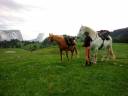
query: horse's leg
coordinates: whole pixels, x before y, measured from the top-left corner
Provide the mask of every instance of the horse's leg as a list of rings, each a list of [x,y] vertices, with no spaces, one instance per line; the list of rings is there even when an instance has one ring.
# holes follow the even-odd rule
[[[102,55],[101,61],[102,61],[106,60],[104,59],[109,60],[109,52],[110,54],[109,49],[108,47],[104,49],[106,50],[103,52],[103,57]]]
[[[66,55],[69,62],[68,51],[66,51]]]
[[[107,58],[109,54],[108,55],[109,51],[108,53],[108,48],[105,47],[103,50],[102,54],[101,61],[105,61],[107,59],[109,58]]]
[[[73,57],[74,49],[72,50],[71,51],[71,60]]]
[[[62,63],[62,49],[60,49],[60,53],[61,61]]]
[[[90,56],[90,62],[93,63],[93,60],[94,58],[92,53],[95,53],[92,51],[95,51],[91,49],[90,52],[91,53]]]
[[[97,60],[97,57],[98,49],[95,49],[94,56],[94,62],[92,63],[96,64]]]

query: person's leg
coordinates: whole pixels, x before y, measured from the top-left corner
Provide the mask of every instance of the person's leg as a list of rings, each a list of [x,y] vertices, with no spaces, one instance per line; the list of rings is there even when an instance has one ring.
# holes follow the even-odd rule
[[[87,64],[91,63],[89,62],[89,58],[90,54],[89,55],[90,50],[89,52],[89,47],[86,47],[85,50],[85,56],[86,64]]]
[[[91,56],[90,51],[90,47],[88,47],[88,61],[90,65],[91,63],[91,61],[90,54]]]

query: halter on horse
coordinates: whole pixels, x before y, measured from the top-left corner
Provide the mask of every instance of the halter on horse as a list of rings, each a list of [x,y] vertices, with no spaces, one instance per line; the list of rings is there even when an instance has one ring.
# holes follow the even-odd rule
[[[114,59],[115,59],[115,56],[113,52],[112,45],[112,40],[111,36],[108,35],[108,38],[110,39],[106,40],[102,40],[101,36],[100,38],[97,32],[86,26],[81,26],[79,33],[82,33],[85,34],[83,33],[88,32],[90,37],[91,37],[93,41],[92,41],[91,45],[91,49],[94,49],[94,55],[93,53],[94,58],[93,63],[96,63],[97,59],[97,55],[98,51],[103,43],[103,48],[106,49],[107,49],[107,56],[104,56],[102,59],[102,61],[103,61],[105,57],[109,57],[108,58],[110,57]]]
[[[65,51],[66,53],[66,55],[69,61],[68,55],[68,51],[72,52],[71,53],[71,59],[72,59],[74,51],[75,51],[77,55],[77,51],[75,39],[73,42],[73,45],[69,47],[66,42],[65,37],[62,35],[57,35],[49,34],[48,40],[49,39],[51,41],[56,41],[59,46],[61,59],[62,62],[62,52]]]

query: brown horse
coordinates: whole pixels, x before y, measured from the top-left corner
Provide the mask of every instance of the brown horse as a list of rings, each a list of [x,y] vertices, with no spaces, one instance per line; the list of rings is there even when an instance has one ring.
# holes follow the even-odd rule
[[[76,46],[76,42],[74,39],[73,43],[75,43],[70,47],[68,47],[68,46],[63,35],[57,35],[49,34],[48,40],[49,38],[50,41],[54,41],[57,42],[58,45],[60,50],[61,62],[62,60],[62,52],[65,51],[66,53],[66,55],[69,62],[68,53],[69,50],[71,53],[71,59],[72,59],[74,51],[75,51],[77,55],[77,52],[78,54]]]

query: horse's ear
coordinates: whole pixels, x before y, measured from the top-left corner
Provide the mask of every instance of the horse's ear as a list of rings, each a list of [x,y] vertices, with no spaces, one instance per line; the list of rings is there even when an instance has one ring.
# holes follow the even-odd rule
[[[51,34],[53,33],[49,33],[49,36],[53,35]]]

